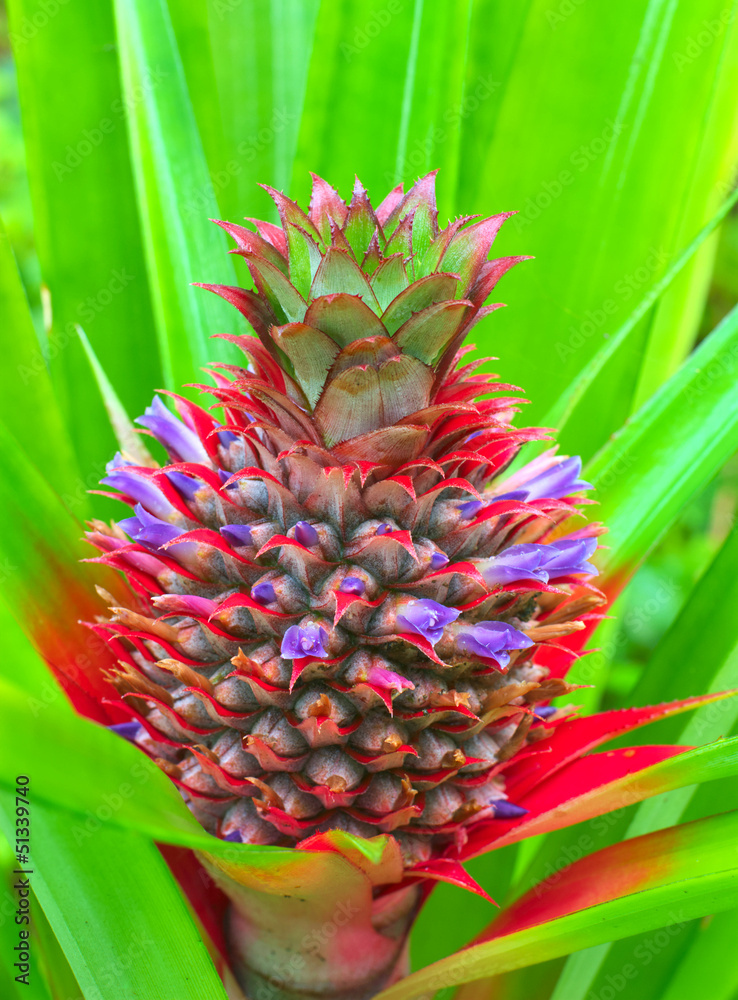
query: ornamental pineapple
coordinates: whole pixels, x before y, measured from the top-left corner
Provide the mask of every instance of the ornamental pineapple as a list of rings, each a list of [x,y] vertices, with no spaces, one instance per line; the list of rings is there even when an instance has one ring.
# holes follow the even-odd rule
[[[503,478],[523,443],[544,437],[543,430],[514,428],[518,389],[476,372],[479,362],[463,364],[464,340],[474,324],[498,307],[484,304],[501,276],[524,257],[487,258],[496,234],[509,213],[438,227],[432,173],[408,191],[396,187],[375,210],[358,181],[348,205],[324,180],[314,176],[309,212],[270,188],[282,226],[251,219],[255,230],[222,222],[248,266],[256,290],[204,284],[237,307],[257,336],[220,335],[242,348],[245,366],[212,365],[216,418],[173,393],[179,419],[157,398],[137,422],[165,448],[171,463],[161,468],[118,453],[102,482],[133,508],[133,515],[113,525],[93,522],[88,538],[131,584],[131,607],[112,606],[110,618],[91,625],[110,644],[119,664],[110,677],[130,721],[113,727],[152,757],[175,783],[206,830],[224,839],[249,843],[295,845],[316,833],[337,829],[368,837],[385,832],[397,838],[407,868],[427,863],[451,846],[461,847],[474,824],[517,817],[525,811],[506,798],[505,768],[567,715],[547,703],[572,689],[535,660],[537,651],[578,629],[601,597],[589,584],[598,526],[566,531],[585,490],[580,461],[548,452]]]

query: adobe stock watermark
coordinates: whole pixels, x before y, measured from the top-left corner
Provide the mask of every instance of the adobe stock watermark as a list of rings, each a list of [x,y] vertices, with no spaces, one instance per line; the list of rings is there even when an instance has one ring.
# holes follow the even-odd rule
[[[684,50],[673,53],[673,60],[680,73],[702,55],[723,33],[728,25],[732,22],[734,15],[733,8],[724,8],[717,18],[702,21],[701,30],[694,35],[690,35],[685,41]]]
[[[689,925],[682,912],[676,913],[672,909],[666,917],[671,921],[669,925],[642,939],[632,952],[633,961],[624,963],[619,971],[606,973],[603,984],[597,989],[588,991],[584,1000],[613,1000],[627,990],[627,996],[633,996],[632,983],[637,979],[641,969],[648,967],[658,955],[671,946]]]
[[[24,385],[46,369],[48,361],[53,359],[74,340],[78,338],[75,321],[69,321],[61,327],[50,331],[45,354],[39,347],[34,353],[29,364],[18,364],[17,369],[18,375]],[[130,274],[126,267],[113,269],[108,282],[94,294],[89,296],[77,306],[77,316],[89,326],[134,279],[134,275]]]
[[[605,327],[617,312],[621,303],[627,302],[655,276],[671,256],[662,248],[651,247],[647,258],[640,266],[622,276],[613,286],[613,296],[602,301],[598,307],[585,311],[582,321],[577,325],[569,325],[569,339],[557,341],[555,346],[558,357],[563,360],[577,352],[591,338]]]
[[[137,761],[129,770],[129,775],[135,784],[129,781],[122,782],[111,792],[102,794],[99,804],[93,810],[86,810],[83,821],[74,824],[71,831],[77,845],[81,845],[102,828],[104,824],[108,823],[121,808],[125,802],[136,794],[136,786],[140,787],[148,782],[151,776],[142,763]]]
[[[430,130],[423,141],[417,138],[396,172],[385,171],[385,182],[393,186],[401,178],[407,176],[414,170],[421,169],[435,150],[446,142],[458,129],[463,121],[471,115],[500,88],[501,83],[488,75],[478,77],[473,87],[469,89],[458,105],[448,107],[441,117],[440,123]]]
[[[734,375],[738,366],[738,345],[734,345],[718,354],[704,369],[697,369],[697,377],[691,380],[683,389],[682,396],[686,404],[693,405],[718,381],[728,376]]]
[[[18,24],[17,29],[9,32],[9,40],[14,51],[18,50],[29,44],[69,2],[69,0],[39,0],[39,9],[32,14],[24,16]]]
[[[655,589],[647,600],[636,606],[628,608],[622,616],[621,625],[613,637],[588,653],[576,666],[576,682],[586,685],[597,682],[605,665],[615,658],[632,636],[638,636],[654,618],[658,616],[664,607],[671,605],[680,597],[680,590],[673,581],[665,580]],[[606,475],[613,482],[635,463],[635,459],[626,453],[615,461]],[[608,485],[603,476],[598,482],[598,487]]]
[[[119,123],[144,99],[147,94],[168,77],[169,73],[158,66],[154,69],[148,69],[141,83],[135,85],[130,93],[113,101],[109,110],[109,115],[104,116],[91,128],[83,129],[79,138],[65,147],[63,159],[52,161],[52,168],[58,181],[62,182],[66,176],[70,174],[103,143],[107,135],[115,131]]]
[[[554,8],[548,8],[546,11],[546,18],[550,27],[555,30],[569,19],[587,0],[563,0]]]
[[[369,46],[371,42],[381,34],[383,30],[387,28],[395,16],[401,12],[405,5],[404,0],[387,0],[386,4],[378,9],[372,8],[369,17],[363,26],[355,29],[350,42],[342,41],[339,48],[345,60],[349,62]]]
[[[295,121],[297,116],[284,108],[277,108],[273,113],[270,121],[253,135],[241,140],[236,148],[237,157],[230,160],[220,169],[210,174],[210,180],[193,193],[183,206],[184,216],[199,215],[211,204],[211,194],[218,195],[229,186],[233,179],[243,172],[244,165],[255,161],[256,157],[273,143],[278,135],[284,131],[288,124]]]
[[[564,192],[564,190],[574,184],[578,174],[585,172],[609,147],[612,142],[624,131],[625,124],[607,118],[600,133],[588,142],[580,145],[569,155],[569,163],[573,169],[564,168],[555,177],[542,183],[538,192],[528,198],[518,213],[512,220],[518,232],[526,228],[539,218]]]
[[[215,0],[210,7],[217,15],[219,20],[223,21],[226,16],[242,5],[243,0]]]

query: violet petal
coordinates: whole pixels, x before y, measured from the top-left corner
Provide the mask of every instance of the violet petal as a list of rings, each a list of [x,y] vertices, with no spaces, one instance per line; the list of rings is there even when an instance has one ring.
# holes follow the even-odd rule
[[[509,624],[501,622],[483,622],[467,627],[456,636],[456,648],[463,653],[467,653],[487,659],[495,660],[502,669],[508,665],[510,658],[508,650],[525,649],[534,645],[533,641]]]
[[[582,538],[578,539],[563,538],[541,547],[543,550],[541,564],[546,570],[551,578],[578,574],[597,575],[598,571],[596,567],[588,561],[597,549],[598,542],[596,538]]]
[[[140,503],[134,509],[136,516],[119,521],[119,526],[130,535],[133,540],[151,550],[156,550],[175,539],[184,533],[184,529],[175,526],[149,513]]]
[[[449,561],[449,557],[442,551],[436,551],[431,555],[430,566],[433,571],[436,571],[448,565]]]
[[[281,656],[286,659],[296,659],[309,656],[324,659],[329,657],[325,647],[328,637],[326,631],[316,623],[309,623],[304,626],[293,625],[286,631],[281,644]]]
[[[483,501],[479,500],[471,500],[460,504],[458,507],[462,519],[469,520],[473,519],[485,505]]]
[[[448,608],[430,599],[420,599],[409,602],[397,615],[397,622],[406,629],[422,636],[433,645],[439,641],[443,634],[444,627],[457,619],[461,612],[453,608]]]
[[[239,440],[239,436],[233,432],[228,430],[217,430],[217,436],[222,447],[226,449],[235,441]]]
[[[256,583],[251,589],[251,597],[259,604],[265,605],[276,601],[276,593],[272,584],[267,581]]]
[[[165,474],[169,481],[186,500],[192,500],[204,484],[200,481],[177,471],[166,471]]]
[[[139,722],[135,721],[121,723],[110,725],[107,728],[118,735],[130,741],[134,740],[136,735],[141,727]]]
[[[136,422],[150,430],[163,447],[180,461],[204,463],[209,465],[209,457],[197,434],[169,410],[158,396],[154,396],[152,403],[140,417],[136,418]]]
[[[306,547],[312,547],[318,544],[319,540],[319,536],[317,531],[309,522],[303,521],[299,521],[295,526],[295,540],[300,544]]]
[[[163,495],[153,481],[137,473],[122,469],[111,471],[109,475],[102,479],[101,483],[120,491],[159,517],[165,517],[174,512],[174,508],[171,504]]]
[[[526,579],[532,579],[542,583],[548,582],[548,575],[545,569],[541,569],[542,551],[546,546],[531,543],[511,546],[488,560],[480,567],[482,575],[487,583],[492,586],[503,585]]]
[[[494,803],[494,817],[500,819],[516,819],[528,814],[528,810],[520,806],[505,800],[499,800]]]
[[[534,716],[540,719],[544,719],[548,718],[553,715],[557,712],[557,708],[554,706],[541,706],[534,709]]]
[[[548,469],[522,484],[522,488],[527,491],[529,499],[541,499],[546,498],[557,499],[594,488],[591,484],[578,478],[582,470],[582,462],[580,456],[573,456],[559,461]]]
[[[247,525],[227,525],[219,529],[222,536],[234,547],[253,545],[253,538],[251,528]]]

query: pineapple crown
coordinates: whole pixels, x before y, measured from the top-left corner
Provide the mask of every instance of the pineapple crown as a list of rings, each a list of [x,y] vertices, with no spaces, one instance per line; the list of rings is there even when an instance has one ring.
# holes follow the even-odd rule
[[[486,260],[495,236],[510,212],[478,220],[477,216],[463,216],[439,231],[434,171],[418,180],[406,194],[398,184],[375,210],[358,178],[348,205],[326,181],[314,175],[311,202],[307,214],[292,200],[264,185],[277,205],[282,227],[250,218],[258,232],[227,222],[218,222],[236,241],[236,253],[246,259],[256,290],[203,284],[236,306],[256,332],[264,350],[254,367],[269,387],[252,383],[250,387],[264,407],[278,404],[291,434],[332,451],[341,462],[358,459],[398,465],[423,451],[428,427],[469,399],[470,384],[451,394],[446,382],[470,328],[499,305],[483,306],[499,278],[524,256]],[[479,391],[492,389],[481,375]]]

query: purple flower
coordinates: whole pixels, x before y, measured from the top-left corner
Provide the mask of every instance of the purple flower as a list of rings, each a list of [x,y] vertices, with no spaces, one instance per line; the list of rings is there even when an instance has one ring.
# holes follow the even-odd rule
[[[118,524],[133,540],[152,550],[158,550],[168,542],[172,541],[184,533],[183,529],[166,522],[147,512],[140,503],[134,507],[135,516],[122,520]]]
[[[541,567],[542,552],[547,546],[532,543],[512,546],[486,561],[482,566],[481,571],[486,582],[491,585],[504,585],[526,579],[532,579],[545,584],[548,580],[548,574]]]
[[[376,535],[384,535],[393,531],[393,529],[391,525],[387,523],[381,523],[376,529]]]
[[[265,605],[276,601],[276,593],[272,584],[267,581],[256,583],[251,589],[251,596],[257,603]]]
[[[397,615],[397,622],[411,632],[421,635],[434,646],[441,639],[444,627],[457,619],[461,612],[455,609],[446,607],[430,599],[420,599],[413,601],[404,607]]]
[[[295,527],[295,540],[300,544],[307,547],[311,547],[317,545],[319,541],[319,535],[315,528],[309,523],[305,521],[298,521]]]
[[[238,829],[234,829],[229,833],[225,835],[222,839],[226,841],[237,843],[242,843],[242,839],[240,831]]]
[[[485,505],[483,501],[479,500],[471,500],[460,504],[458,507],[462,519],[469,520],[475,517]]]
[[[443,551],[436,551],[431,555],[430,564],[431,569],[435,571],[440,569],[449,564],[449,558]]]
[[[218,469],[218,475],[222,484],[224,484],[230,479],[232,474],[222,469]],[[230,490],[238,488],[238,483],[232,483],[225,488]]]
[[[111,731],[128,740],[133,741],[140,728],[140,723],[136,721],[132,721],[107,726]]]
[[[326,630],[316,623],[309,623],[304,626],[292,626],[288,628],[283,638],[281,648],[281,656],[286,659],[297,659],[309,656],[324,659],[328,657],[328,653],[325,648],[328,637]]]
[[[106,466],[107,476],[101,480],[101,484],[109,486],[125,494],[138,503],[143,505],[159,517],[165,517],[174,512],[174,508],[162,494],[159,489],[153,481],[134,471],[128,471],[126,467],[132,465],[121,457],[119,452]]]
[[[503,670],[508,664],[510,659],[508,650],[525,649],[535,644],[524,634],[506,623],[498,622],[483,622],[469,626],[457,634],[456,641],[457,648],[460,652],[472,654],[483,658],[495,660]]]
[[[498,819],[517,819],[527,814],[528,810],[520,806],[514,804],[506,800],[499,800],[494,803],[494,817]]]
[[[227,525],[219,529],[224,538],[229,542],[229,544],[235,547],[253,545],[253,539],[250,527],[247,525]]]
[[[227,430],[217,431],[217,436],[222,447],[226,449],[230,446],[230,444],[238,440],[239,436],[231,431]]]
[[[556,713],[557,709],[555,706],[542,706],[535,708],[534,713],[535,717],[541,719],[545,719],[551,716]]]
[[[378,687],[391,691],[393,690],[399,693],[405,690],[412,690],[416,687],[410,680],[395,672],[382,667],[372,666],[367,673],[367,683],[372,684]]]
[[[177,471],[167,471],[165,474],[168,480],[183,497],[187,500],[192,500],[198,491],[204,485],[200,481]]]
[[[109,473],[115,470],[118,470],[136,464],[124,458],[118,450],[114,456],[106,465],[106,471]]]
[[[582,470],[582,462],[579,456],[572,457],[559,460],[549,468],[521,485],[522,489],[527,493],[527,499],[560,498],[594,488],[591,484],[578,478]]]
[[[360,578],[351,576],[346,576],[338,588],[341,592],[357,596],[361,596],[365,590],[365,584]]]
[[[553,579],[577,574],[596,575],[598,571],[588,560],[597,548],[596,538],[571,539],[564,538],[548,544],[531,543],[512,546],[486,561],[480,569],[484,578],[489,585],[503,585],[526,579],[546,583]]]
[[[158,396],[154,396],[151,406],[147,407],[143,416],[136,418],[136,423],[148,428],[167,451],[174,455],[181,461],[209,464],[208,455],[197,434],[169,411]]]
[[[493,498],[494,502],[505,500],[517,500],[524,501],[530,497],[526,489],[519,489],[502,494],[496,495]]]
[[[541,565],[547,572],[550,579],[577,574],[597,575],[598,571],[594,565],[587,561],[597,551],[597,538],[583,538],[577,539],[563,538],[542,547],[544,550]]]

